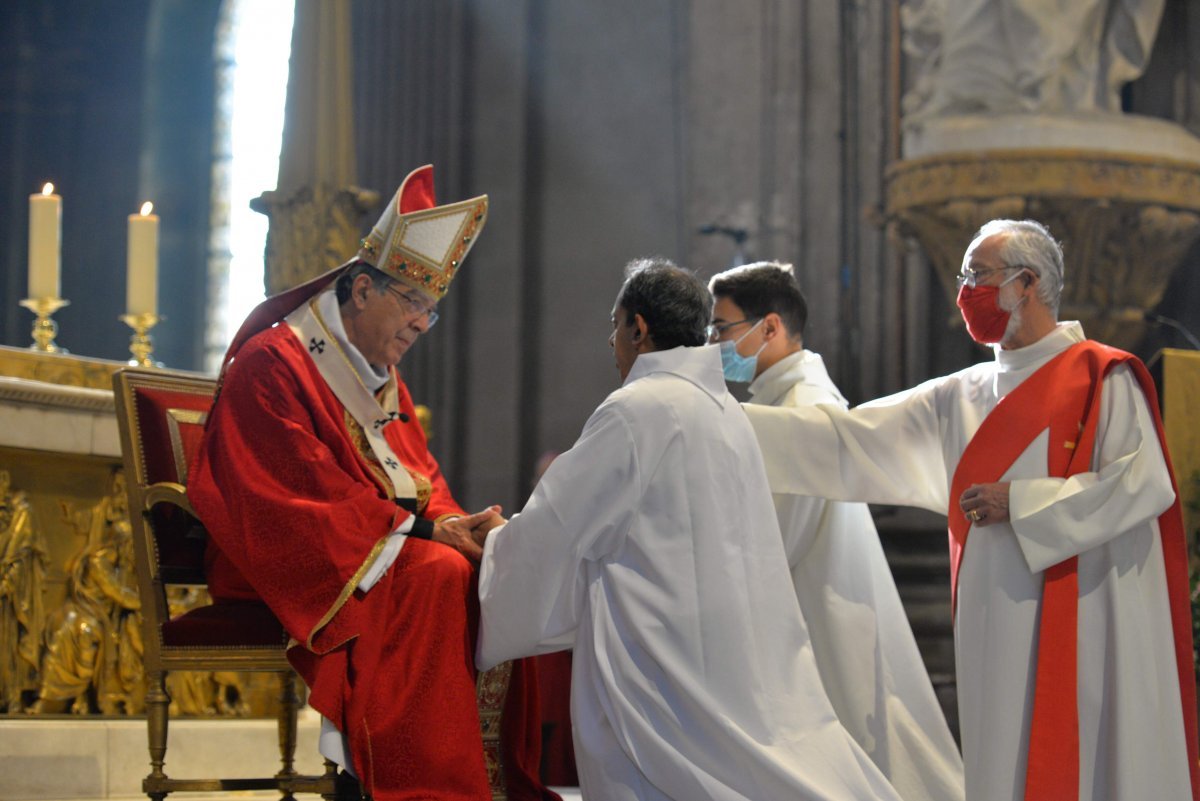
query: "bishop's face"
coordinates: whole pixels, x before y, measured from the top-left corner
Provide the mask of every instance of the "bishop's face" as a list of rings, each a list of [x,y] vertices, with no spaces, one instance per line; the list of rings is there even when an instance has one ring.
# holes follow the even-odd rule
[[[343,315],[347,336],[371,365],[381,369],[397,364],[420,336],[428,330],[432,300],[416,291],[395,283],[384,290],[376,290],[369,275],[358,275],[354,281],[350,301],[352,308],[350,316]]]

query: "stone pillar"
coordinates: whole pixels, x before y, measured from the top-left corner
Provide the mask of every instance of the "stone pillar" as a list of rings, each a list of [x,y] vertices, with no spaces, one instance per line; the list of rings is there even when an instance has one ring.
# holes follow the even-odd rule
[[[285,290],[340,264],[358,249],[360,216],[379,204],[379,192],[354,187],[356,168],[352,107],[351,12],[349,4],[297,0],[278,189],[263,193],[251,206],[271,219],[265,258],[268,295]]]

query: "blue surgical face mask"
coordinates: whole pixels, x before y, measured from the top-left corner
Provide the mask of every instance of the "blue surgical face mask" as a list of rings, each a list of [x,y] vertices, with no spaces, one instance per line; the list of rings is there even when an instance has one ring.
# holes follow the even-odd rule
[[[767,344],[765,341],[756,353],[748,357],[740,355],[737,350],[737,345],[764,321],[761,320],[735,341],[723,341],[719,342],[724,374],[728,381],[743,383],[750,383],[755,377],[758,357]]]

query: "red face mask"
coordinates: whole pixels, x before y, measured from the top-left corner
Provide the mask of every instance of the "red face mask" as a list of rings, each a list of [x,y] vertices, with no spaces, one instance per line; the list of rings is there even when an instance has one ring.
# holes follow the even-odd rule
[[[1013,312],[1001,309],[998,302],[999,286],[977,286],[973,288],[964,284],[959,291],[957,302],[966,325],[967,331],[974,340],[982,344],[993,344],[1001,341]]]

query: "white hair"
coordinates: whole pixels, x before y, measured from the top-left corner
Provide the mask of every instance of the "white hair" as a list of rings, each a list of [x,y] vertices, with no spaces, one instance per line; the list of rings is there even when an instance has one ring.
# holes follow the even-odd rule
[[[964,255],[962,266],[966,268],[974,251],[984,240],[999,234],[1004,235],[999,245],[998,254],[1001,261],[1006,267],[1025,267],[1039,276],[1038,298],[1057,315],[1064,284],[1063,256],[1061,247],[1042,223],[1032,220],[995,219],[984,224],[974,236]]]

